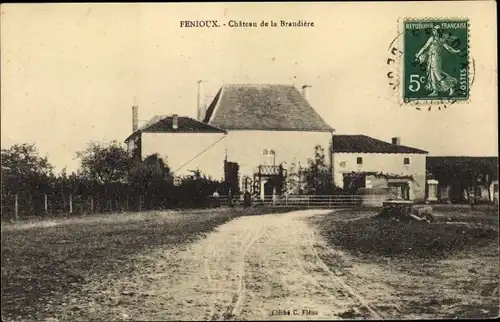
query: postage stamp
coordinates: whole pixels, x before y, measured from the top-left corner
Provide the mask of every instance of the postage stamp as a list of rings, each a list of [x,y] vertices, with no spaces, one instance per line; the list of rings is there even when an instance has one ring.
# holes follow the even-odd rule
[[[402,70],[401,77],[403,102],[409,102],[413,101],[438,102],[465,101],[469,99],[470,77],[469,58],[469,21],[465,19],[404,19],[402,23]]]

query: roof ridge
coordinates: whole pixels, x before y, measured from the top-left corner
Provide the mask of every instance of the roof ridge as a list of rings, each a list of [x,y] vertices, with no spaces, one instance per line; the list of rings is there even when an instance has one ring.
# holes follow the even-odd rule
[[[211,116],[208,123],[229,130],[243,129],[248,130],[284,130],[333,132],[333,130],[302,95],[297,87],[292,84],[224,84],[220,90],[220,96],[211,110]]]
[[[364,134],[351,134],[353,135],[347,134],[342,134],[340,135],[347,136],[363,136],[371,139],[378,140],[378,141],[392,145],[394,144],[392,143],[379,138],[371,136]],[[414,147],[403,145],[404,144],[399,144],[396,146],[408,147],[412,148]],[[336,136],[341,136],[339,135],[333,134]]]
[[[334,152],[343,153],[341,152],[356,153],[406,153],[411,154],[415,153],[420,154],[428,154],[428,151],[427,151],[409,146],[397,144],[397,145],[365,134],[353,135],[337,135],[333,134],[333,139],[337,139],[334,143]]]
[[[175,114],[179,121],[179,131],[183,133],[181,128],[186,129],[191,129],[198,130],[196,132],[210,132],[208,133],[221,132],[227,134],[227,130],[221,128],[208,123],[203,122],[195,119],[195,118],[185,115],[180,115],[173,113],[171,114],[154,115],[148,122],[144,124],[136,130],[131,133],[125,140],[126,142],[131,138],[140,133],[161,132],[170,132],[163,129],[157,129],[158,125],[161,127],[167,125],[171,128]]]
[[[227,133],[227,131],[226,130],[221,128],[208,123],[206,123],[202,121],[197,120],[194,118],[189,116],[185,116],[185,117],[190,119],[198,123],[200,123],[213,128],[223,131]]]

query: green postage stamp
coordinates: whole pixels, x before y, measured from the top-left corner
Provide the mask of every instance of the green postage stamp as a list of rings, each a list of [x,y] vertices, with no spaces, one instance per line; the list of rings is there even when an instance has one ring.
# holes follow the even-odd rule
[[[402,67],[401,84],[403,100],[406,103],[456,102],[469,100],[470,75],[469,56],[469,21],[465,19],[404,19],[402,23]]]

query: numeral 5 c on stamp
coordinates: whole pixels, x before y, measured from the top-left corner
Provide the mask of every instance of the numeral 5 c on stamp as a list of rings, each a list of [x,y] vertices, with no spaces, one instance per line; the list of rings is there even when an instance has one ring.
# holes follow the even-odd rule
[[[445,20],[412,20],[403,20],[403,54],[402,93],[404,102],[419,101],[448,101],[469,100],[469,23],[467,19]]]

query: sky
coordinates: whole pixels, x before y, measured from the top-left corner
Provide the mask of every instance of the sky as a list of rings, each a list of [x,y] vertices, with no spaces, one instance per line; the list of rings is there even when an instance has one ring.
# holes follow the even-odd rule
[[[197,80],[205,80],[205,94],[213,96],[223,84],[237,83],[310,85],[308,99],[317,112],[340,134],[364,134],[388,141],[395,136],[400,136],[402,144],[427,150],[432,155],[498,156],[498,114],[496,45],[497,38],[495,1],[453,2],[414,3],[288,3],[106,4],[1,4],[1,147],[6,148],[15,143],[35,143],[42,156],[47,156],[57,171],[65,167],[70,171],[77,169],[76,151],[84,149],[89,141],[123,141],[131,132],[131,107],[135,102],[139,107],[139,118],[142,123],[157,114],[176,114],[196,117]],[[475,80],[471,88],[470,101],[464,104],[456,104],[446,109],[427,111],[402,106],[387,81],[389,45],[398,34],[398,19],[405,17],[468,17],[470,22],[470,55],[475,59]],[[314,21],[314,28],[180,28],[181,20],[217,20],[222,24],[230,20],[252,22],[288,20]]]

